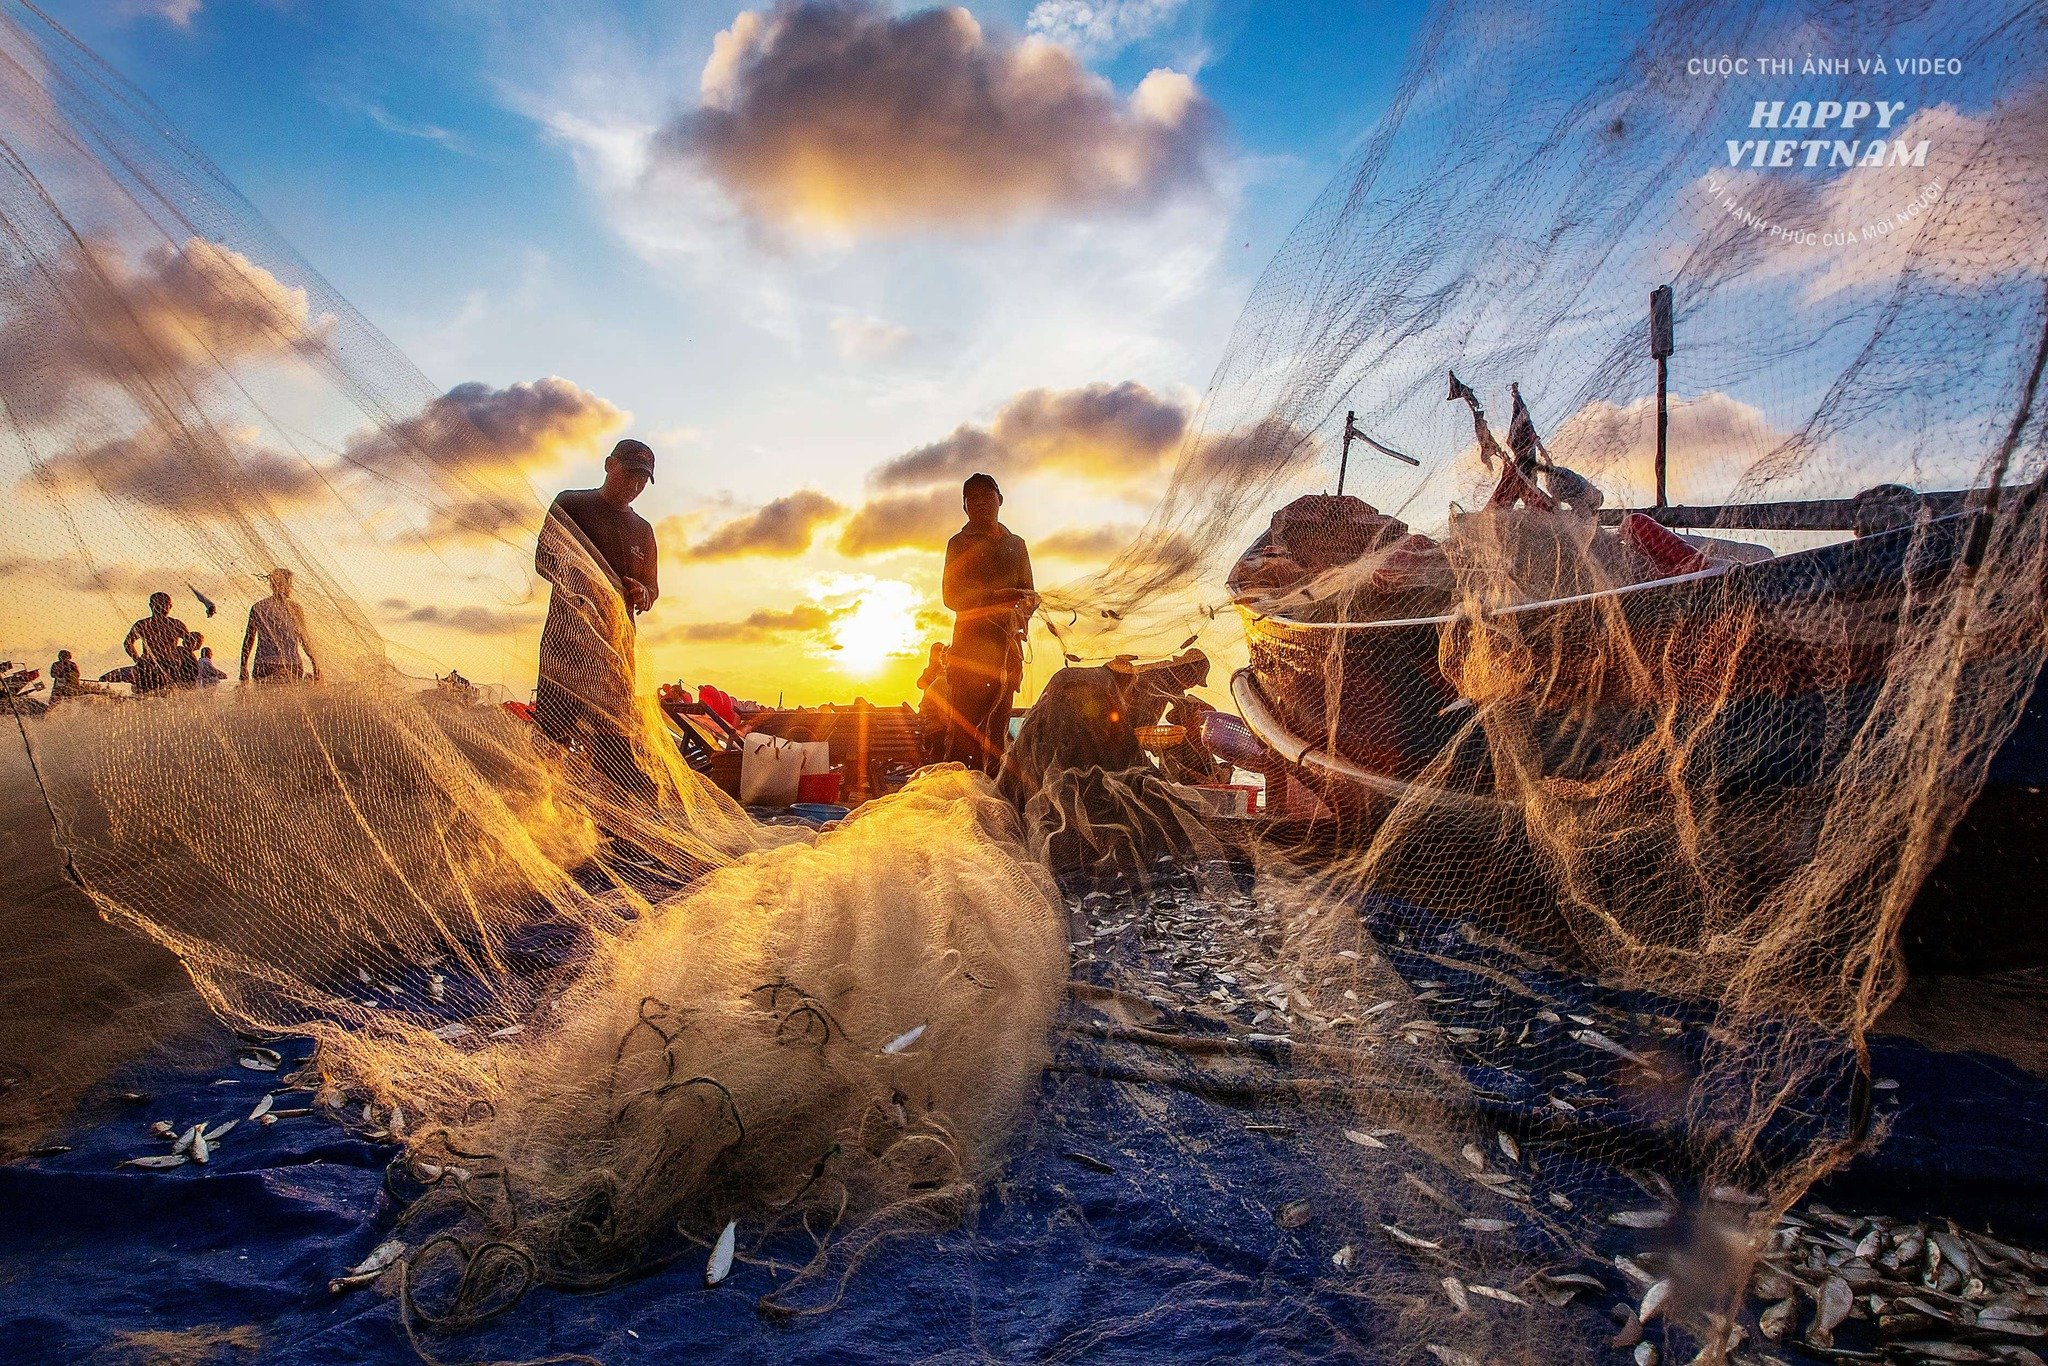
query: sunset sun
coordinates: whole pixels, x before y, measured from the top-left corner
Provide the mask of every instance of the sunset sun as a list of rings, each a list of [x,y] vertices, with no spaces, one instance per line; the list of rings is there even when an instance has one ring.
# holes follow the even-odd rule
[[[863,589],[846,614],[837,619],[832,628],[832,642],[841,666],[851,673],[871,674],[881,669],[890,657],[915,652],[921,639],[916,617],[917,592],[908,584],[892,580],[879,580]]]

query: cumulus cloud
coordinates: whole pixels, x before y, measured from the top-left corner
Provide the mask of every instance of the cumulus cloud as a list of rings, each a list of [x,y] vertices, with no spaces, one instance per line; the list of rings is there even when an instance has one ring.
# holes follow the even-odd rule
[[[880,488],[903,488],[958,481],[979,470],[1001,477],[1032,472],[1061,472],[1120,487],[1159,474],[1177,452],[1187,431],[1191,409],[1184,403],[1155,393],[1140,383],[1129,381],[1064,390],[1032,389],[1010,398],[987,426],[963,425],[944,439],[892,459],[877,469],[871,479]]]
[[[1040,0],[1030,11],[1026,28],[1033,35],[1091,56],[1108,56],[1163,29],[1184,9],[1186,0]]]
[[[841,618],[856,609],[853,605],[833,607],[807,602],[785,610],[763,609],[739,620],[691,622],[665,629],[654,637],[653,643],[679,642],[702,643],[753,643],[806,635],[820,635],[826,632]]]
[[[119,386],[134,391],[203,387],[205,376],[220,368],[315,351],[323,344],[332,319],[312,317],[307,290],[287,285],[242,255],[210,240],[194,237],[175,248],[163,244],[146,251],[138,264],[110,241],[88,239],[57,260],[49,274],[28,280],[28,316],[9,316],[0,327],[0,394],[17,420],[42,422],[63,416],[96,391]]]
[[[940,549],[964,521],[959,489],[945,487],[919,492],[884,495],[866,502],[849,517],[838,538],[837,547],[842,555],[857,556],[901,548]]]
[[[30,476],[31,485],[56,496],[85,491],[174,515],[209,517],[283,511],[314,499],[327,488],[321,469],[301,457],[266,448],[253,430],[223,432],[213,428],[151,425],[130,436],[73,446],[38,466]]]
[[[147,17],[161,19],[179,28],[186,28],[203,7],[203,0],[122,0],[117,10],[123,17]]]
[[[807,551],[819,527],[840,517],[846,511],[836,501],[815,490],[803,489],[772,501],[754,511],[724,522],[683,552],[687,558],[702,560],[725,559],[752,555],[794,557]]]
[[[555,466],[593,450],[628,421],[628,415],[568,380],[553,376],[500,389],[475,381],[462,384],[433,399],[415,416],[355,434],[343,451],[350,461],[376,469],[393,471],[417,464],[458,476],[502,482]]]
[[[1736,486],[1766,455],[1785,449],[1789,434],[1777,429],[1760,409],[1715,389],[1690,398],[1674,396],[1670,399],[1668,440],[1671,494],[1677,502],[1716,501],[1733,493]],[[1645,396],[1623,404],[1595,398],[1562,420],[1547,442],[1554,459],[1609,489],[1608,503],[1613,506],[1622,495],[1645,497],[1654,487],[1655,397]],[[1477,460],[1475,446],[1465,452],[1468,459]]]
[[[965,8],[947,7],[897,15],[872,0],[787,0],[769,11],[743,11],[717,39],[700,78],[701,105],[664,125],[649,147],[649,174],[703,174],[756,223],[826,231],[990,227],[1049,212],[1139,209],[1207,180],[1220,119],[1189,77],[1171,70],[1155,70],[1124,100],[1065,48],[1042,39],[990,37]]]

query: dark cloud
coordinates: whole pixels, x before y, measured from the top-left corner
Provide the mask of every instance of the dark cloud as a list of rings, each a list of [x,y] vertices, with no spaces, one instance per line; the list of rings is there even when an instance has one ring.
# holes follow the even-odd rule
[[[876,470],[871,480],[881,488],[908,488],[961,480],[980,469],[1002,478],[1032,472],[1060,472],[1119,487],[1160,474],[1181,447],[1191,417],[1187,407],[1134,381],[1064,390],[1034,389],[1019,393],[1006,402],[987,426],[962,425],[946,438],[890,460]]]
[[[357,433],[343,451],[349,461],[392,473],[415,466],[481,480],[507,482],[593,452],[627,421],[627,415],[605,400],[560,377],[550,377],[497,389],[480,382],[466,382],[433,399],[415,416]]]
[[[883,495],[864,504],[854,512],[841,531],[836,547],[842,555],[855,556],[902,548],[939,549],[965,521],[958,489],[946,487],[923,492]]]
[[[987,34],[964,7],[935,8],[899,15],[871,0],[808,0],[740,14],[719,37],[701,76],[701,105],[664,126],[653,143],[653,175],[680,167],[703,170],[755,221],[823,229],[893,229],[998,225],[1047,211],[1143,208],[1182,188],[1205,183],[1221,120],[1189,77],[1154,70],[1125,101],[1063,46]]]
[[[752,555],[792,557],[805,553],[819,528],[840,516],[845,510],[837,502],[816,490],[804,489],[774,500],[757,510],[724,522],[683,552],[686,558],[704,560],[733,558]]]
[[[237,252],[196,236],[178,247],[156,246],[135,262],[111,242],[87,239],[23,279],[22,311],[0,318],[0,395],[16,421],[42,422],[63,416],[99,388],[119,387],[142,396],[145,407],[158,403],[158,395],[204,388],[215,373],[238,364],[314,352],[323,345],[332,319],[312,317],[307,290],[287,285]]]
[[[473,604],[450,607],[434,604],[414,604],[405,598],[386,598],[380,604],[388,619],[394,623],[436,625],[478,636],[493,636],[532,630],[540,623],[540,614],[532,609],[507,609]]]
[[[327,488],[322,471],[306,459],[259,445],[253,433],[224,433],[211,427],[150,427],[130,436],[70,448],[34,469],[30,482],[48,493],[96,492],[110,499],[139,504],[160,512],[185,516],[211,517],[285,511],[314,499]]]
[[[853,606],[827,607],[813,603],[802,603],[787,610],[763,609],[741,620],[693,622],[665,629],[656,636],[654,643],[677,642],[704,643],[739,643],[767,641],[794,635],[814,635],[826,631],[838,620],[853,610]]]

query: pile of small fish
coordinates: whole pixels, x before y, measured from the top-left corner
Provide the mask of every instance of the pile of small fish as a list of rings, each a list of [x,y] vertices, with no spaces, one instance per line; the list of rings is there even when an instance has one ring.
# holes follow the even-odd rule
[[[158,1119],[151,1124],[149,1132],[157,1140],[172,1144],[168,1151],[129,1158],[117,1164],[117,1168],[134,1168],[146,1170],[167,1170],[191,1164],[204,1165],[209,1163],[222,1139],[245,1121],[234,1118],[218,1124],[201,1121],[184,1128],[169,1120]],[[277,1095],[289,1092],[266,1092],[245,1119],[253,1125],[267,1129],[283,1119],[311,1115],[311,1108],[276,1108]],[[248,1066],[248,1055],[270,1051],[241,1049],[243,1065]],[[269,1067],[251,1070],[276,1070],[273,1061]]]
[[[1848,1216],[1815,1203],[1782,1216],[1755,1271],[1750,1290],[1760,1304],[1759,1327],[1763,1337],[1830,1360],[1914,1363],[2007,1362],[2022,1366],[2042,1366],[2048,1355],[2048,1291],[2042,1284],[2048,1257],[1945,1221],[1908,1221],[1879,1216]],[[1853,1348],[1837,1342],[1846,1336],[1860,1345]]]

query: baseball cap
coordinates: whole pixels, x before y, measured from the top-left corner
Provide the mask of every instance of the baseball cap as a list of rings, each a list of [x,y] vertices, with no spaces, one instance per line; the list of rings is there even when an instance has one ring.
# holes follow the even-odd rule
[[[610,453],[610,458],[617,459],[624,467],[645,472],[652,483],[654,475],[655,458],[651,449],[644,443],[635,439],[627,438],[619,441]]]

